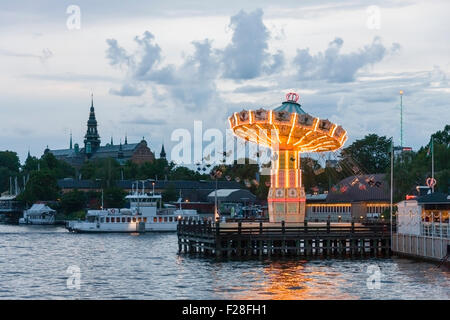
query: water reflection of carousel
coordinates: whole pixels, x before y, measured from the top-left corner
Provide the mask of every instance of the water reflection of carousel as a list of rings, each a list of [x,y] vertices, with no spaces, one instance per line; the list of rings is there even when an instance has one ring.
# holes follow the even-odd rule
[[[327,120],[314,117],[306,113],[298,102],[299,96],[295,93],[288,93],[282,105],[272,110],[261,109],[253,111],[244,110],[238,113],[234,113],[229,119],[230,127],[237,136],[246,140],[271,149],[273,154],[271,172],[271,186],[268,193],[269,215],[271,222],[303,222],[305,215],[305,194],[303,186],[300,165],[300,152],[319,152],[334,151],[342,147],[347,139],[346,131],[342,127]]]

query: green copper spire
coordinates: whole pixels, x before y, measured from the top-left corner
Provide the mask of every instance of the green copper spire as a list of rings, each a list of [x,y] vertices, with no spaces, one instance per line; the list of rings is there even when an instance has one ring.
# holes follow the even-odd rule
[[[91,152],[94,152],[100,145],[100,137],[98,133],[97,126],[97,121],[95,116],[95,112],[93,104],[93,94],[91,97],[91,104],[89,118],[87,122],[87,130],[84,141],[85,147],[86,151],[87,149],[87,145],[89,141]]]

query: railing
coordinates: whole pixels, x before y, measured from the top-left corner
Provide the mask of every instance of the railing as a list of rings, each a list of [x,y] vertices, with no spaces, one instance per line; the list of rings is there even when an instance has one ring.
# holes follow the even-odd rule
[[[352,223],[348,225],[332,225],[329,223],[322,226],[310,226],[306,223],[303,225],[291,225],[283,223],[276,225],[265,223],[254,224],[230,223],[223,225],[219,223],[203,222],[180,220],[178,224],[178,233],[196,235],[221,237],[225,236],[229,237],[234,236],[248,235],[281,236],[291,237],[300,236],[315,236],[319,235],[326,236],[329,234],[335,236],[350,236],[354,235],[363,236],[379,236],[386,237],[390,236],[390,226],[386,224],[379,224],[366,226]]]
[[[450,239],[450,233],[449,224],[447,223],[438,223],[422,222],[421,225],[421,234],[422,236],[439,238],[445,238]]]

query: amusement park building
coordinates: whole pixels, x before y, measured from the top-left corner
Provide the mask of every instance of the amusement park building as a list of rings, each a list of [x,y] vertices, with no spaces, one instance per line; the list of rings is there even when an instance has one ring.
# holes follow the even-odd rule
[[[389,184],[385,180],[385,174],[376,174],[372,175],[365,175],[348,177],[339,182],[336,187],[332,188],[327,194],[309,195],[306,196],[306,220],[314,222],[319,221],[326,221],[329,219],[332,221],[346,221],[368,219],[380,219],[387,210],[389,210],[390,204]]]

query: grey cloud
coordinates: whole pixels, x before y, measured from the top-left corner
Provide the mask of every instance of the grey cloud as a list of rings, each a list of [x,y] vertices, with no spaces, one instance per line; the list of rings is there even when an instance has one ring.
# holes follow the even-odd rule
[[[123,64],[130,66],[130,60],[131,58],[127,53],[125,49],[119,46],[117,40],[113,39],[107,39],[106,41],[108,45],[108,48],[106,52],[106,56],[112,66],[119,66]]]
[[[251,93],[262,92],[270,90],[272,88],[265,86],[261,86],[245,85],[247,86],[242,86],[237,88],[232,92],[237,93]]]
[[[122,87],[118,90],[114,89],[110,89],[110,93],[114,95],[123,96],[141,96],[145,91],[144,89],[140,89],[133,85],[129,83],[126,83],[122,85]]]
[[[164,119],[160,118],[149,118],[145,116],[141,115],[126,119],[122,122],[129,124],[142,125],[166,125],[167,123],[168,122]]]
[[[294,63],[298,68],[298,79],[303,80],[326,80],[330,82],[349,82],[354,81],[358,71],[363,68],[381,61],[387,55],[397,52],[400,48],[399,44],[393,44],[391,48],[387,49],[381,42],[380,38],[375,37],[372,43],[363,47],[359,51],[346,54],[340,52],[344,42],[341,38],[337,38],[331,42],[326,50],[313,55],[310,54],[309,49],[305,49],[297,50],[297,54],[294,59]]]
[[[182,65],[178,66],[170,65],[161,66],[162,55],[160,47],[154,42],[154,37],[150,32],[146,31],[142,37],[136,37],[135,40],[138,45],[138,49],[132,54],[128,54],[124,48],[120,47],[117,41],[113,39],[107,41],[108,47],[106,56],[112,66],[126,66],[126,70],[127,74],[122,89],[118,90],[111,90],[110,93],[125,96],[134,96],[141,95],[143,91],[130,83],[137,83],[144,84],[150,82],[165,86],[170,93],[172,97],[183,103],[184,107],[194,109],[200,107],[206,107],[211,99],[217,95],[215,81],[219,71],[219,63],[217,58],[212,49],[211,41],[207,39],[200,41],[191,42],[195,49],[193,55],[186,58]]]
[[[271,35],[263,22],[263,12],[260,8],[256,10],[248,13],[242,10],[237,14],[231,17],[229,26],[233,31],[232,41],[223,51],[224,77],[237,80],[246,79],[250,79],[258,77],[263,73],[271,73],[280,69],[284,62],[283,52],[279,51],[273,56],[268,53],[268,41]],[[272,64],[269,63],[273,60]]]

